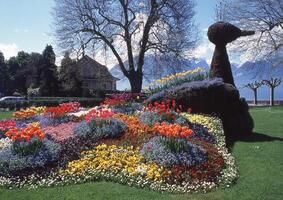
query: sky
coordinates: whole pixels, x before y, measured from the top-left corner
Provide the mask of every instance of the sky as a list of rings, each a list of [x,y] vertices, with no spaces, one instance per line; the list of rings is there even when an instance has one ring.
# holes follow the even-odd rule
[[[47,44],[51,44],[54,48],[58,58],[60,57],[60,50],[56,45],[55,39],[53,35],[52,23],[53,19],[52,14],[52,9],[55,5],[54,0],[0,0],[0,51],[2,51],[6,59],[16,55],[18,51],[33,52],[42,52]],[[200,37],[201,39],[198,46],[195,51],[195,56],[204,58],[209,62],[212,56],[213,46],[207,39],[206,35],[207,27],[214,22],[214,10],[217,0],[197,0],[195,21],[200,31]]]

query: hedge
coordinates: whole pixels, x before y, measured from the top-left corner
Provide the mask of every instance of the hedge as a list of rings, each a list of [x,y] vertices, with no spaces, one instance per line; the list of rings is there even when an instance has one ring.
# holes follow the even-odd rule
[[[85,107],[93,107],[99,105],[103,100],[103,98],[80,98],[74,97],[76,98],[52,97],[41,97],[39,98],[33,98],[33,99],[17,101],[18,102],[12,101],[0,102],[0,108],[5,109],[14,110],[18,110],[32,106],[56,106],[60,104],[60,103],[69,102],[73,102],[75,101],[81,103],[82,106]]]

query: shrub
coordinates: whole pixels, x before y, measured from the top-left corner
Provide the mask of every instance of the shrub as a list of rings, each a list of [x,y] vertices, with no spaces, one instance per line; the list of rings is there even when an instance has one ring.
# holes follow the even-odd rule
[[[74,129],[74,134],[80,137],[84,137],[89,136],[91,135],[92,131],[89,125],[86,121],[82,121],[82,122],[76,125]]]
[[[126,124],[121,121],[117,119],[110,118],[106,119],[102,119],[98,118],[94,120],[89,121],[91,122],[89,124],[92,134],[91,132],[91,137],[98,138],[98,139],[103,138],[115,138],[121,136],[124,131],[125,131],[127,127]]]
[[[10,110],[20,110],[20,109],[29,107],[34,106],[48,106],[46,107],[53,106],[57,106],[62,103],[75,101],[80,103],[82,106],[87,107],[91,107],[98,106],[103,100],[103,98],[81,98],[75,97],[77,98],[55,97],[36,97],[38,98],[34,98],[27,100],[23,100],[16,102],[12,101],[8,102],[0,102],[0,108],[7,108]]]
[[[42,167],[47,164],[49,164],[57,160],[58,160],[60,151],[60,145],[46,138],[42,141],[42,145],[41,147],[38,151],[31,154],[23,155],[21,153],[19,154],[15,152],[12,146],[7,146],[0,150],[0,174],[8,174],[13,172],[22,170],[27,169],[33,169],[38,167]]]
[[[160,165],[163,165],[167,167],[171,167],[175,165],[185,165],[189,167],[195,165],[199,164],[207,160],[207,156],[205,150],[198,146],[186,140],[187,139],[168,138],[160,136],[153,137],[149,142],[144,144],[141,150],[141,154],[144,156],[147,161],[152,161]]]
[[[142,111],[143,109],[143,105],[139,103],[134,103],[130,104],[120,105],[110,106],[111,110],[112,110],[116,113],[132,114],[133,114],[138,111]]]
[[[34,154],[38,153],[42,146],[42,141],[37,138],[32,138],[31,140],[27,142],[28,141],[14,141],[12,145],[12,149],[14,153],[20,155],[24,156],[32,154]]]
[[[170,123],[174,123],[178,114],[173,111],[167,112],[162,112],[160,113],[152,111],[145,111],[140,114],[139,119],[145,124],[152,126],[157,123],[164,122]]]

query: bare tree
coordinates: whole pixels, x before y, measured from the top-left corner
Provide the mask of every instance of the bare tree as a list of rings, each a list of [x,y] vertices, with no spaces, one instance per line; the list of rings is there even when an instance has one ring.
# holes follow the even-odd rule
[[[177,53],[179,54],[184,52],[194,45],[194,26],[193,22],[194,12],[194,4],[193,0],[55,0],[56,4],[54,10],[55,26],[55,32],[60,46],[64,49],[90,49],[96,52],[103,49],[107,46],[107,50],[111,52],[119,64],[120,68],[123,73],[129,80],[132,92],[140,92],[142,87],[144,58],[146,54],[152,51],[157,51],[161,53]]]
[[[270,89],[270,106],[273,106],[274,104],[274,89],[280,85],[282,81],[281,79],[277,78],[271,78],[268,80],[263,80],[263,83],[269,87]]]
[[[256,31],[256,33],[253,37],[249,37],[248,40],[239,40],[234,43],[234,50],[239,50],[240,49],[247,53],[253,58],[257,58],[275,56],[279,56],[276,54],[282,53],[283,45],[283,1],[281,0],[220,0],[216,7],[216,20],[226,21],[236,25],[242,28]],[[282,59],[278,62],[280,63],[283,61]]]
[[[256,106],[258,102],[257,99],[257,92],[258,88],[262,86],[263,84],[263,82],[259,82],[255,81],[254,82],[246,84],[244,87],[247,88],[251,89],[253,91],[254,95],[254,103]]]

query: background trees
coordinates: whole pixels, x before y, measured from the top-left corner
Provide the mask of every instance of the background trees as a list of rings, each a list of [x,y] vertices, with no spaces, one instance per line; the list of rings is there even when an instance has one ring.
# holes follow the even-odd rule
[[[56,5],[54,10],[55,22],[55,31],[61,47],[65,49],[75,49],[84,51],[88,48],[95,52],[104,49],[111,52],[119,64],[120,68],[124,75],[128,78],[133,92],[140,92],[142,87],[143,71],[143,67],[145,55],[150,52],[169,53],[175,53],[175,55],[180,56],[194,45],[195,40],[193,20],[194,12],[194,5],[193,0],[97,0],[56,0]]]
[[[216,19],[222,21],[227,21],[232,23],[240,27],[249,30],[253,30],[257,32],[254,36],[235,42],[235,46],[238,50],[240,49],[246,52],[248,52],[248,56],[252,56],[255,58],[268,57],[273,56],[277,58],[279,63],[283,62],[282,56],[277,56],[282,54],[283,44],[283,0],[221,0],[220,1],[216,8]]]
[[[0,52],[0,92],[2,95],[7,93],[8,81],[9,80],[8,75],[8,70],[6,62],[5,64],[5,59],[3,54],[4,53]]]
[[[82,82],[80,77],[80,73],[75,60],[71,59],[69,54],[70,53],[66,52],[63,59],[62,58],[61,64],[59,77],[60,83],[62,88],[61,88],[65,95],[70,96],[81,96],[82,94]]]
[[[56,57],[52,47],[51,45],[47,45],[42,54],[42,62],[40,78],[40,91],[41,95],[46,96],[54,96],[58,94],[58,78],[57,67],[55,64]]]
[[[26,95],[28,88],[40,88],[41,95],[50,96],[58,94],[58,76],[57,67],[55,64],[55,55],[52,46],[47,45],[45,49],[42,54],[36,53],[32,53],[30,54],[23,51],[18,52],[17,56],[12,57],[6,60],[0,51],[0,91],[5,95],[11,95],[15,93]]]
[[[263,84],[263,82],[259,82],[255,81],[254,82],[246,84],[244,87],[248,88],[252,90],[254,94],[254,104],[257,105],[257,92],[258,88],[262,86]]]
[[[282,80],[279,78],[269,78],[271,79],[263,80],[263,83],[266,85],[270,88],[270,106],[273,106],[274,104],[274,92],[275,88],[279,86],[281,84]]]

